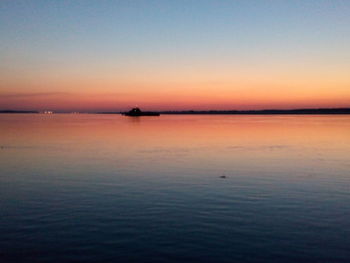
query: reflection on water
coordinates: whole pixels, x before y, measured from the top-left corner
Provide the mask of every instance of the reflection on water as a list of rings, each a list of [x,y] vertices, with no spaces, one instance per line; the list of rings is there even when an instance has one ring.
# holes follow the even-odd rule
[[[1,206],[0,229],[0,262],[58,262],[67,261],[104,262],[108,261],[143,262],[349,262],[350,232],[350,116],[223,116],[219,115],[142,117],[134,118],[115,115],[0,115],[0,188]]]

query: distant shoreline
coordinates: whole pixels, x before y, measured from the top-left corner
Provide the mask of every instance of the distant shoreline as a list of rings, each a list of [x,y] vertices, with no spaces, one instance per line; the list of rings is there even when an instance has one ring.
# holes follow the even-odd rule
[[[322,114],[350,114],[350,108],[333,108],[335,109],[329,108],[327,109],[323,108],[318,109],[303,109],[281,110],[277,109],[259,110],[247,110],[243,111],[233,110],[226,110],[228,111],[222,110],[218,111],[214,110],[206,111],[169,111],[159,112],[162,114],[198,114],[229,115],[279,115],[283,114],[288,115],[300,115],[315,114],[313,115]]]
[[[36,111],[26,111],[10,110],[2,110],[1,109],[0,114],[34,114],[32,113],[36,114],[40,112]]]
[[[278,109],[258,110],[247,110],[243,111],[235,110],[220,110],[198,111],[193,110],[183,111],[156,111],[161,114],[174,115],[323,115],[350,114],[350,108],[320,108],[318,109],[302,109],[282,110]],[[122,112],[99,112],[96,114],[119,114]]]
[[[198,111],[194,110],[178,111],[157,111],[157,113],[169,115],[329,115],[350,114],[350,108],[317,108],[313,109],[300,109],[282,110],[278,109],[256,110],[242,110],[244,111],[236,110],[218,110]],[[39,114],[39,111],[27,111],[5,110],[0,110],[0,114]],[[121,112],[117,111],[115,112],[95,112],[89,114],[121,114]],[[56,112],[59,113],[66,113],[64,112]],[[83,113],[90,113],[88,112],[80,112]]]

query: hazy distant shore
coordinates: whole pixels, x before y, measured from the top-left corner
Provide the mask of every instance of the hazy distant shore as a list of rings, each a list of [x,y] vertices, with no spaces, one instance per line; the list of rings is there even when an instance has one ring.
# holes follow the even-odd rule
[[[243,115],[262,115],[285,114],[350,114],[350,108],[338,108],[330,109],[332,108],[327,109],[321,108],[323,109],[304,109],[282,110],[277,109],[261,110],[248,110],[244,111],[234,110],[226,110],[228,111],[223,110],[215,111],[217,110],[203,111],[169,111],[159,112],[162,114],[212,114]]]
[[[28,114],[32,113],[30,114],[36,113],[40,113],[37,111],[28,111],[12,110],[0,110],[0,114],[25,114],[30,113]]]
[[[183,111],[157,111],[161,114],[188,115],[192,114],[201,115],[199,114],[207,115],[211,114],[216,115],[272,115],[281,114],[298,115],[315,114],[313,115],[321,114],[325,114],[329,115],[334,114],[350,114],[350,108],[322,108],[318,109],[302,109],[282,110],[278,109],[258,110],[247,110],[243,111],[235,110],[220,110],[198,111],[193,110]],[[98,112],[98,114],[120,114],[120,112]]]
[[[318,109],[302,109],[282,110],[278,109],[258,110],[246,110],[242,111],[238,110],[218,110],[198,111],[194,110],[176,111],[156,111],[161,114],[186,115],[211,115],[209,114],[218,115],[279,115],[283,114],[288,115],[305,115],[312,114],[316,115],[321,114],[329,115],[336,114],[350,114],[350,108],[320,108]],[[0,114],[25,114],[32,113],[30,114],[41,113],[38,111],[29,111],[7,110],[0,110]],[[115,112],[95,112],[95,114],[119,114],[122,112],[117,111]],[[69,113],[67,112],[56,112],[59,113]],[[87,112],[79,112],[82,113],[89,113]]]

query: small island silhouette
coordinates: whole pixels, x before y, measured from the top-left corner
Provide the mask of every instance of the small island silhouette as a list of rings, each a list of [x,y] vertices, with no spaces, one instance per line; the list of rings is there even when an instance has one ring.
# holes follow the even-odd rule
[[[143,116],[158,116],[161,114],[157,112],[145,112],[141,111],[138,107],[136,107],[127,112],[123,112],[122,115],[134,117]]]

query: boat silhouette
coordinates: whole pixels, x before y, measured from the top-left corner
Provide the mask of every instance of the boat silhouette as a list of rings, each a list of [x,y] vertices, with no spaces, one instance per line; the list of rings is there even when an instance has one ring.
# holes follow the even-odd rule
[[[136,107],[137,108],[134,108],[127,112],[123,112],[122,115],[135,117],[142,116],[159,116],[160,114],[156,112],[144,112],[140,110],[140,109]]]

